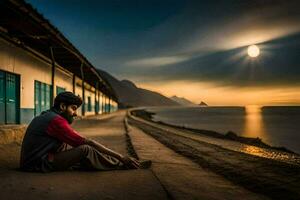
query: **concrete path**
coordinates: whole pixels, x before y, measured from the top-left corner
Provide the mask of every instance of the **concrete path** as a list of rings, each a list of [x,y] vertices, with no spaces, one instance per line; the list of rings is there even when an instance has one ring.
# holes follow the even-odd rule
[[[122,154],[127,154],[127,147],[126,143],[124,121],[125,115],[125,111],[119,111],[114,113],[96,116],[94,117],[90,117],[80,120],[76,121],[72,126],[74,129],[82,135],[96,140],[101,143],[110,148]]]
[[[152,170],[157,177],[168,192],[172,199],[201,199],[205,200],[207,199],[222,200],[226,199],[231,200],[238,199],[267,199],[266,197],[253,193],[239,186],[233,184],[224,178],[209,171],[202,168],[188,159],[176,153],[163,145],[137,128],[129,125],[129,134],[136,151],[140,159],[149,159],[153,161]]]
[[[20,152],[20,142],[16,142],[0,145],[0,199],[12,200],[21,199],[42,199],[46,200],[55,199],[92,199],[133,199],[131,200],[146,199],[228,199],[232,200],[237,199],[267,199],[264,197],[250,192],[243,188],[233,184],[222,177],[200,167],[196,164],[188,159],[176,153],[135,127],[129,126],[125,123],[129,132],[133,145],[138,155],[142,159],[150,159],[154,162],[150,170],[130,170],[99,172],[77,172],[73,171],[63,172],[55,172],[46,174],[21,172],[17,170]],[[73,128],[86,137],[92,138],[113,149],[123,154],[127,154],[126,131],[124,124],[125,111],[120,111],[110,114],[92,117],[87,117],[74,123]]]
[[[52,199],[62,199],[66,200],[83,199],[136,199],[168,199],[167,195],[157,179],[153,174],[151,170],[129,170],[101,172],[55,172],[46,174],[36,173],[28,173],[17,171],[20,151],[20,143],[16,142],[14,143],[0,145],[0,199],[11,200],[22,199],[41,199],[45,200]],[[111,148],[122,153],[126,153],[125,131],[123,121],[126,112],[117,112],[112,114],[96,117],[90,117],[77,121],[73,126],[79,133],[88,137],[94,138]]]

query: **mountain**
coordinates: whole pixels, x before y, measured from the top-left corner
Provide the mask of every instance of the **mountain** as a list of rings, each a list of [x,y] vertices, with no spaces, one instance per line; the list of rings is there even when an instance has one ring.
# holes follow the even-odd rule
[[[208,106],[205,102],[201,101],[199,104],[199,106],[203,107],[207,107]]]
[[[169,99],[171,99],[176,102],[180,104],[180,105],[187,106],[197,106],[196,104],[190,101],[189,100],[182,97],[173,96]]]
[[[142,88],[138,88],[134,83],[128,80],[124,80],[120,81],[108,73],[102,70],[98,69],[97,69],[102,78],[107,82],[108,82],[114,91],[118,99],[120,108],[134,107],[149,106],[176,106],[181,105],[176,102],[164,96],[159,93],[148,90]]]

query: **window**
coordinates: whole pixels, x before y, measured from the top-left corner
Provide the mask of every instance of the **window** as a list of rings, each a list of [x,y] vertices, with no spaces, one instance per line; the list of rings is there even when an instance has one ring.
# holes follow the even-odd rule
[[[34,100],[35,104],[34,110],[35,116],[39,115],[41,112],[46,110],[50,109],[51,95],[51,86],[45,83],[43,83],[39,81],[35,81],[34,90]]]
[[[65,92],[66,91],[65,88],[64,88],[57,86],[56,87],[56,95],[57,95],[62,92]]]

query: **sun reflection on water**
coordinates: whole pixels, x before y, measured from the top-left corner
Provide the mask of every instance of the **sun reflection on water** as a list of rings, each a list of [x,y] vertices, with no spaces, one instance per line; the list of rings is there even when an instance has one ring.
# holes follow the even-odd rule
[[[264,142],[268,143],[268,139],[264,126],[262,113],[261,106],[255,105],[249,105],[245,107],[245,128],[243,136],[248,137],[257,138],[257,137],[261,138]],[[292,154],[287,153],[268,149],[253,146],[249,145],[241,145],[241,147],[240,151],[249,154],[257,156],[262,157],[280,160],[285,161],[292,160],[294,159]],[[298,163],[300,161],[296,159]]]
[[[262,119],[262,115],[261,106],[257,105],[249,105],[245,107],[246,114],[245,112],[245,128],[243,136],[248,137],[257,137],[266,139],[266,137]]]

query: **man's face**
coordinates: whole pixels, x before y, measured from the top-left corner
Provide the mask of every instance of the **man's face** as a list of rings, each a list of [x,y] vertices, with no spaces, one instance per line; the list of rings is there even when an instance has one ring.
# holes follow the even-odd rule
[[[68,122],[70,124],[74,121],[74,117],[78,116],[77,115],[77,107],[78,109],[77,105],[67,105],[62,103],[60,106],[62,112],[61,113],[61,114]]]

